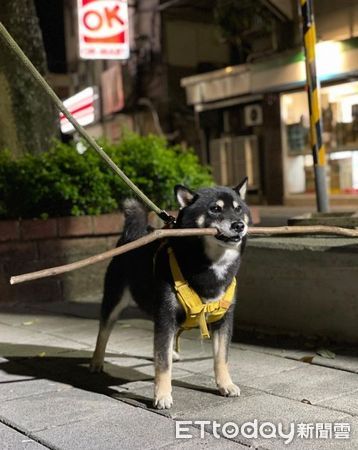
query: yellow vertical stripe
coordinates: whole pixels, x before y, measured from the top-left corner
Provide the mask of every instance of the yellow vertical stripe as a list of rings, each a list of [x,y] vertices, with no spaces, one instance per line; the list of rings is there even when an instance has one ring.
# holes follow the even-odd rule
[[[314,123],[316,123],[320,118],[319,101],[317,88],[311,93],[311,97],[312,113]]]
[[[310,27],[307,31],[304,37],[305,46],[306,48],[306,56],[308,60],[308,62],[311,62],[315,57],[315,38],[314,27]]]
[[[323,166],[326,164],[326,157],[325,148],[323,144],[322,146],[319,150],[318,155],[318,165]]]
[[[310,135],[311,145],[313,148],[316,144],[316,132],[315,123],[311,114],[310,119]]]
[[[320,132],[319,127],[321,115],[320,106],[319,91],[317,87],[319,84],[317,77],[315,65],[316,51],[315,53],[316,37],[316,30],[313,16],[303,17],[305,24],[304,42],[306,57],[306,72],[309,100],[310,98],[310,137],[312,149],[314,153],[315,159],[320,166],[325,165],[326,161],[325,148],[322,142],[320,149],[318,146],[322,141],[322,137],[316,134]],[[309,14],[307,0],[300,0],[302,10],[305,9],[307,14]]]

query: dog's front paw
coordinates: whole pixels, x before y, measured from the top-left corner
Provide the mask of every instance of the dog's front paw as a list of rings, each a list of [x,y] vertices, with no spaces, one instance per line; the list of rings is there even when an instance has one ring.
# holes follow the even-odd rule
[[[229,383],[231,384],[223,385],[218,385],[218,388],[221,395],[228,397],[236,397],[240,396],[240,390],[239,386],[238,386],[233,383]]]
[[[159,394],[155,396],[154,401],[154,407],[158,409],[170,409],[173,403],[172,395],[169,393],[167,394],[162,394],[164,395]]]

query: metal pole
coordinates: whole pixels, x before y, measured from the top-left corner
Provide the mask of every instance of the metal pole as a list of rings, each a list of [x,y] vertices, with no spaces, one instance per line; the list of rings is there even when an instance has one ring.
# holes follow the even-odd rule
[[[152,202],[124,173],[112,160],[98,144],[76,120],[67,109],[46,81],[23,52],[1,22],[0,23],[0,37],[2,37],[6,43],[15,53],[34,78],[42,87],[58,108],[65,116],[82,137],[97,153],[107,164],[138,197],[164,221],[167,223],[171,223],[176,220],[164,210],[161,209]]]
[[[317,208],[318,212],[329,212],[329,204],[327,188],[326,171],[326,157],[324,145],[322,141],[322,134],[321,115],[319,91],[320,87],[319,79],[317,78],[315,52],[316,36],[316,30],[315,26],[312,0],[300,0],[301,11],[303,22],[303,39],[305,51],[306,75],[306,80],[310,118],[310,139],[312,150],[314,166]]]

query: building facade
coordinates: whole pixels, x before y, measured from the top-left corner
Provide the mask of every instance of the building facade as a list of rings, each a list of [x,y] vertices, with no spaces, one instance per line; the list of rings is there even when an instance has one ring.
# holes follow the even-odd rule
[[[188,104],[192,106],[196,116],[201,138],[201,155],[203,160],[212,164],[217,182],[231,185],[244,173],[249,175],[251,200],[268,204],[305,205],[315,203],[314,191],[313,164],[309,140],[309,118],[307,94],[305,90],[305,68],[303,50],[298,48],[260,58],[253,62],[236,66],[229,66],[221,70],[182,79],[181,83],[186,92]],[[327,151],[329,193],[332,204],[357,203],[358,197],[358,5],[353,2],[325,2],[315,1],[319,43],[317,45],[317,59],[318,75],[321,82],[321,103],[324,141]]]
[[[124,130],[133,130],[141,134],[153,133],[165,135],[169,140],[198,146],[198,139],[192,111],[186,104],[184,91],[179,84],[181,78],[204,70],[226,66],[231,61],[227,44],[219,39],[218,27],[213,22],[213,10],[214,0],[201,0],[194,2],[186,0],[177,1],[169,0],[128,0],[130,54],[128,60],[82,60],[79,55],[78,16],[78,0],[61,0],[62,9],[57,11],[57,19],[62,26],[63,39],[56,48],[63,46],[62,65],[54,64],[51,57],[54,52],[54,46],[49,45],[55,37],[48,25],[48,6],[44,0],[36,0],[45,42],[48,46],[49,62],[49,81],[63,101],[89,87],[95,88],[98,96],[96,120],[87,126],[88,131],[95,137],[104,136],[112,140],[118,140]],[[56,35],[60,34],[57,28]]]
[[[128,0],[130,55],[128,60],[81,60],[78,49],[77,0],[63,0],[60,20],[63,30],[63,64],[51,64],[49,80],[63,100],[91,86],[97,92],[95,120],[86,127],[94,137],[104,136],[111,140],[119,140],[124,130],[133,130],[141,134],[153,133],[165,135],[169,140],[194,146],[203,162],[212,166],[216,181],[221,184],[235,184],[244,174],[249,176],[251,202],[267,204],[314,204],[312,159],[308,136],[308,106],[305,91],[305,71],[299,24],[298,3],[294,0],[259,0],[270,28],[253,22],[243,35],[249,45],[244,56],[238,52],[236,43],[225,38],[218,25],[216,7],[220,2],[213,0]],[[358,136],[358,84],[358,6],[355,0],[314,0],[319,44],[317,48],[324,136],[328,157],[328,183],[332,203],[356,202],[358,185]],[[253,3],[243,0],[238,15],[244,15]],[[40,11],[47,9],[47,0],[36,0]],[[51,27],[45,33],[45,46],[51,35]]]

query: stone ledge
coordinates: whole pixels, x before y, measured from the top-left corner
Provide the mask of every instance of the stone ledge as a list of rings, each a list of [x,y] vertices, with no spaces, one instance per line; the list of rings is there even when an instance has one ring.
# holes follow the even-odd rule
[[[0,220],[0,242],[14,241],[19,240],[23,241],[34,240],[40,240],[52,238],[72,237],[102,235],[118,235],[123,229],[123,213],[115,213],[96,216],[64,217],[45,219],[47,220],[37,219],[15,220]]]
[[[299,237],[270,237],[249,239],[238,278],[238,303],[235,313],[235,334],[238,334],[240,327],[247,329],[284,334],[325,338],[338,342],[358,343],[358,330],[357,326],[358,312],[358,287],[357,283],[358,271],[357,257],[358,249],[358,239],[353,238],[329,237],[318,236],[314,237]]]
[[[4,241],[17,240],[20,238],[20,232],[19,221],[13,220],[8,220],[6,221],[0,221],[0,241]]]

